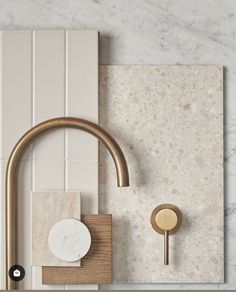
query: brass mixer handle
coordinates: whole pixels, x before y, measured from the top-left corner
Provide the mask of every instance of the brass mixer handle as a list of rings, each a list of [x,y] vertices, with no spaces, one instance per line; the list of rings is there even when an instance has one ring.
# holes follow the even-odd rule
[[[169,265],[169,233],[166,229],[165,231],[164,236],[164,265]]]

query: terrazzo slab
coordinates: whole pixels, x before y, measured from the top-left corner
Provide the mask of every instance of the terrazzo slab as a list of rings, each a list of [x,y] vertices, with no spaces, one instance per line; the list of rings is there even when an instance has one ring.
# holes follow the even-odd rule
[[[79,192],[55,192],[51,191],[49,192],[32,192],[32,245],[31,264],[34,266],[80,266],[80,261],[69,262],[63,261],[54,256],[49,247],[48,242],[48,238],[49,232],[54,225],[55,224],[64,219],[75,219],[80,220],[81,213],[80,194]]]
[[[126,156],[130,172],[131,187],[127,188],[114,188],[116,177],[114,165],[107,152],[101,146],[100,155],[100,212],[113,213],[113,256],[114,282],[119,283],[222,283],[224,279],[224,236],[223,205],[223,66],[100,66],[100,124],[108,130],[119,141]],[[161,203],[170,203],[179,207],[183,215],[182,227],[175,235],[170,236],[170,266],[163,266],[163,237],[154,232],[150,224],[150,216],[154,208]]]

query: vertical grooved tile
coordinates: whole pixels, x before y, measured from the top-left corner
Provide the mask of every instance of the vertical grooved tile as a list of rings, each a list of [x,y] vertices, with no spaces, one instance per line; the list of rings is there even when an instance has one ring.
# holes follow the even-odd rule
[[[34,160],[34,191],[54,191],[58,190],[63,191],[64,189],[64,163],[63,159],[62,159],[58,161],[38,160]]]
[[[31,127],[31,68],[31,43],[32,35],[30,30],[5,30],[1,32],[1,46],[0,53],[1,57],[0,62],[1,67],[0,72],[0,82],[1,106],[0,110],[1,124],[0,158],[2,159],[1,168],[1,216],[1,225],[2,229],[1,233],[4,238],[2,238],[1,254],[1,281],[3,276],[4,278],[0,286],[5,285],[5,227],[3,223],[5,224],[5,183],[6,163],[13,148],[23,133]],[[30,245],[28,240],[30,237],[30,227],[29,229],[30,216],[29,212],[19,213],[18,220],[21,216],[21,222],[24,222],[24,227],[19,226],[18,236],[19,236],[18,250],[21,251],[19,261],[24,265],[27,272],[25,279],[20,283],[20,288],[31,289],[31,268],[28,262],[28,253]],[[19,196],[25,203],[26,208],[28,191],[31,187],[31,174],[28,168],[25,173],[29,176],[23,181],[19,181]],[[24,154],[23,160],[28,161],[26,165],[29,165],[30,151]],[[22,168],[23,162],[20,167],[19,176],[22,176]],[[23,243],[22,239],[22,233],[26,239]]]
[[[94,122],[98,122],[98,31],[72,31],[67,31],[67,109],[66,116],[73,116],[87,119]],[[94,138],[81,132],[77,133],[72,130],[68,130],[68,142],[67,157],[71,160],[98,160],[97,142]]]
[[[33,63],[33,74],[34,78],[33,83],[33,122],[36,124],[47,119],[64,116],[64,59],[64,31],[60,30],[56,31],[44,30],[39,30],[34,32],[33,54],[34,58]],[[58,130],[45,135],[34,143],[33,179],[33,191],[64,190],[64,156],[65,152],[64,145],[64,130]],[[32,267],[32,279],[33,289],[64,289],[63,285],[54,286],[42,285],[42,267]]]
[[[9,156],[12,149],[23,133],[31,127],[31,31],[23,30],[19,31],[13,30],[2,31],[2,130],[1,159],[8,159]]]
[[[66,115],[76,117],[87,119],[96,123],[98,122],[98,31],[80,31],[67,31],[66,36],[66,111]],[[98,214],[98,144],[97,139],[88,134],[78,130],[68,129],[66,137],[66,169],[65,178],[67,190],[79,190],[81,193],[81,214]],[[74,289],[78,290],[87,289],[98,290],[98,285],[66,285],[65,288],[69,290]]]
[[[65,74],[64,69],[64,30],[39,30],[34,32],[34,112],[34,125],[48,119],[64,116],[64,77]],[[34,157],[39,160],[64,159],[64,130],[60,129],[48,134],[44,135],[35,145]]]

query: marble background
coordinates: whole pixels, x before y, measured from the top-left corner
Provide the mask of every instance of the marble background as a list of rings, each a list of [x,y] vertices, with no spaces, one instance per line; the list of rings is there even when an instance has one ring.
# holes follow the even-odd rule
[[[220,64],[225,66],[225,94],[226,98],[225,111],[225,207],[225,226],[226,232],[225,236],[226,250],[226,283],[217,285],[162,284],[148,285],[120,285],[106,286],[102,288],[128,289],[236,289],[236,152],[236,60],[235,56],[236,50],[236,0],[230,0],[107,0],[20,0],[0,0],[0,28],[76,28],[97,29],[101,32],[100,63],[102,64]]]

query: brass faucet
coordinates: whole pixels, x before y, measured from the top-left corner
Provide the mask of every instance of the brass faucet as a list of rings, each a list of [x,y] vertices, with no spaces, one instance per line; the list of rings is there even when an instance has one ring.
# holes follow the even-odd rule
[[[61,117],[59,118],[51,119],[43,122],[37,125],[24,134],[13,149],[7,164],[6,177],[6,289],[16,289],[17,287],[16,282],[11,280],[8,274],[10,267],[17,264],[17,188],[18,168],[22,157],[28,147],[40,136],[45,133],[58,128],[75,128],[89,133],[98,138],[105,146],[112,156],[116,168],[117,176],[117,183],[119,187],[124,187],[129,186],[129,175],[126,160],[120,147],[113,137],[98,125],[83,119],[66,117]]]

